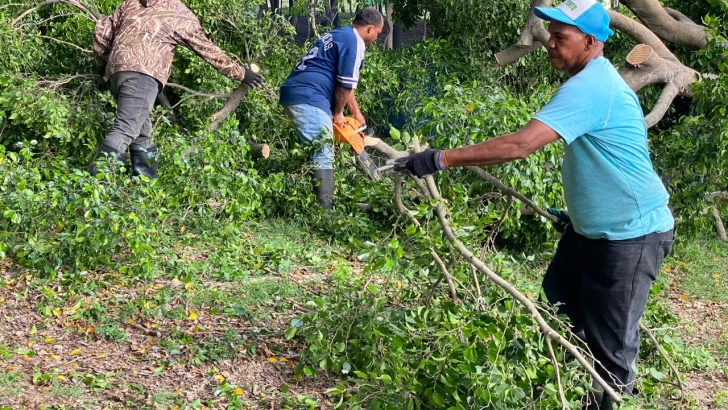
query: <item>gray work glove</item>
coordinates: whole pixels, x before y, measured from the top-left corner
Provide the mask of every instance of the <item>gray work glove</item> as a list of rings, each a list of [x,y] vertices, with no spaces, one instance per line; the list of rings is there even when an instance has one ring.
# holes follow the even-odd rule
[[[262,75],[259,74],[250,69],[250,66],[244,65],[245,72],[242,82],[247,85],[251,88],[257,88],[261,86],[266,82]]]
[[[418,177],[426,176],[440,171],[444,168],[440,167],[439,158],[442,152],[441,150],[429,149],[424,150],[424,151],[404,157],[398,158],[391,163],[393,166],[392,170],[395,172],[409,171],[414,175]],[[390,164],[391,159],[388,163]]]
[[[547,208],[547,212],[557,218],[558,222],[554,224],[556,230],[563,233],[564,229],[572,222],[566,210],[551,208]]]

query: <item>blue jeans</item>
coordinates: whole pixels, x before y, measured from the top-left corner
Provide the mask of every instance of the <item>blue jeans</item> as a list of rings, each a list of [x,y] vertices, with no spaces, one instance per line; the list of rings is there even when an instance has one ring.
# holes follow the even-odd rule
[[[297,105],[287,105],[283,106],[286,113],[293,123],[299,135],[299,139],[303,143],[319,145],[312,156],[313,166],[314,169],[333,169],[334,160],[333,141],[333,128],[331,116],[319,108],[306,104],[299,104]]]

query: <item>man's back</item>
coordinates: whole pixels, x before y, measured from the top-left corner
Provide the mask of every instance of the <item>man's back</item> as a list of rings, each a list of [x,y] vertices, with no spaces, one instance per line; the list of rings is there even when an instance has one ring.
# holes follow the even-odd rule
[[[570,216],[578,233],[594,239],[603,238],[614,240],[628,239],[656,232],[665,232],[673,228],[673,218],[667,206],[668,194],[653,168],[649,155],[643,113],[637,97],[621,78],[608,60],[601,57],[591,61],[582,71],[564,83],[549,103],[535,118],[555,130],[566,143],[562,174],[565,194]]]
[[[109,77],[116,72],[129,71],[145,74],[155,78],[164,85],[169,77],[176,45],[183,45],[193,50],[223,74],[240,82],[243,78],[243,70],[205,37],[197,17],[179,0],[149,0],[144,4],[139,0],[127,0],[110,16],[98,21],[94,34],[94,50],[99,57],[108,53],[105,76]]]
[[[359,71],[364,57],[365,49],[364,42],[353,27],[349,26],[330,31],[317,40],[307,53],[295,67],[280,89],[280,104],[287,105],[308,104],[316,107],[331,115],[331,106],[336,85],[346,88],[356,88],[359,78]]]

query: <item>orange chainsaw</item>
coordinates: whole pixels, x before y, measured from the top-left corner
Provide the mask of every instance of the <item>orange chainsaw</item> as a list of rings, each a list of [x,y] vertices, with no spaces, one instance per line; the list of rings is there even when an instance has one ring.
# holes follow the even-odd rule
[[[352,117],[345,117],[342,126],[334,125],[334,136],[336,143],[341,144],[346,143],[350,145],[351,149],[356,155],[359,160],[360,164],[371,178],[376,181],[381,180],[381,175],[376,166],[365,150],[365,136],[364,131],[368,128]]]

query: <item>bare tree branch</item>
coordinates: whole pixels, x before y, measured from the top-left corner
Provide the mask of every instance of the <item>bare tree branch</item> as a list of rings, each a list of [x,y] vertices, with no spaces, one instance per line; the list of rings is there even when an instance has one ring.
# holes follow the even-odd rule
[[[662,6],[658,0],[622,0],[626,7],[630,9],[640,21],[659,37],[664,40],[674,44],[692,47],[701,49],[706,47],[708,38],[708,34],[704,28],[681,14],[671,13]]]
[[[398,212],[406,216],[414,226],[419,227],[421,226],[419,222],[409,211],[404,205],[402,201],[401,194],[402,176],[398,173],[394,175],[394,197],[395,207]]]
[[[453,283],[453,279],[449,272],[448,272],[447,268],[441,259],[434,250],[430,249],[430,254],[438,266],[441,272],[441,274],[445,279],[448,285],[451,297],[454,303],[460,304],[460,299],[458,298],[456,290]]]
[[[647,128],[650,128],[657,124],[663,117],[669,108],[673,100],[679,93],[679,89],[674,83],[667,83],[664,88],[658,100],[653,107],[649,114],[645,116],[645,124]]]
[[[655,50],[660,57],[671,60],[678,61],[678,59],[667,47],[657,35],[638,21],[632,19],[620,13],[613,10],[607,10],[610,20],[610,27],[623,32],[640,44],[647,44]]]
[[[542,209],[532,201],[520,193],[504,184],[480,167],[468,166],[466,168],[493,185],[503,193],[506,195],[512,196],[516,198],[540,215],[554,223],[558,223],[558,218],[550,214]]]
[[[666,362],[672,371],[675,378],[681,394],[681,398],[684,394],[684,386],[681,379],[681,375],[677,368],[669,357],[668,353],[664,350],[658,341],[655,337],[652,331],[640,322],[639,325],[640,330],[647,334],[662,357]]]
[[[15,27],[17,23],[21,20],[26,16],[45,6],[55,4],[61,3],[70,5],[75,7],[87,13],[89,18],[93,21],[97,21],[102,16],[96,11],[87,7],[79,2],[75,0],[46,0],[33,7],[30,8],[21,13],[11,24],[11,26]]]
[[[235,110],[247,93],[249,87],[242,82],[230,95],[222,108],[210,117],[210,122],[208,126],[208,131],[214,131],[218,125],[226,116],[235,111]]]
[[[505,66],[538,49],[547,43],[549,36],[548,32],[545,28],[542,20],[535,16],[534,11],[534,7],[550,7],[554,0],[533,0],[532,6],[519,39],[514,45],[494,55],[499,66]]]
[[[560,399],[561,400],[562,410],[568,410],[569,408],[567,400],[566,400],[561,381],[560,376],[559,364],[556,357],[552,344],[552,339],[546,336],[546,341],[549,352],[556,377],[558,390]]]
[[[720,239],[724,241],[728,241],[728,236],[720,214],[716,206],[710,206],[711,213],[714,218],[714,222],[716,231]]]
[[[194,96],[205,98],[230,98],[232,93],[209,93],[199,92],[178,84],[172,83],[166,83],[166,87],[178,89],[183,91]]]
[[[38,35],[39,38],[47,39],[53,41],[75,48],[85,53],[93,54],[93,51],[84,48],[75,44],[58,39],[51,37],[43,35]]]

